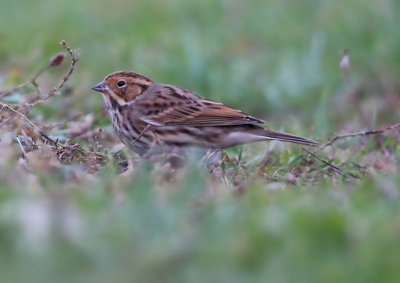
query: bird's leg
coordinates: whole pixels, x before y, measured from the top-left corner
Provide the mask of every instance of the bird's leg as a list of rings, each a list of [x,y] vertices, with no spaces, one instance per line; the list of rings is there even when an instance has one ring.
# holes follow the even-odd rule
[[[149,146],[149,147],[148,151],[142,156],[146,159],[149,158],[156,153],[157,153],[157,145],[159,145],[161,150],[161,155],[163,152],[163,144],[160,140],[153,127],[152,128],[150,124],[146,126],[145,130],[149,128],[151,128],[150,129],[154,136],[154,138]]]
[[[160,146],[161,150],[161,153],[164,153],[163,146],[164,143],[160,140],[154,129],[153,128],[153,133],[157,142]]]
[[[148,150],[147,151],[143,156],[144,159],[147,159],[153,156],[156,152],[156,142],[157,141],[153,140],[150,145]]]

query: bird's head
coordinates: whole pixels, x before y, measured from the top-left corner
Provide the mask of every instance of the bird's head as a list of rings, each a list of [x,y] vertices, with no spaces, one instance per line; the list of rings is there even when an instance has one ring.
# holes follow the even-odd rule
[[[107,75],[103,81],[92,87],[93,90],[100,92],[104,95],[104,97],[109,99],[113,102],[115,102],[122,106],[132,101],[141,94],[155,82],[146,77],[137,73],[132,72],[128,71],[119,71]]]

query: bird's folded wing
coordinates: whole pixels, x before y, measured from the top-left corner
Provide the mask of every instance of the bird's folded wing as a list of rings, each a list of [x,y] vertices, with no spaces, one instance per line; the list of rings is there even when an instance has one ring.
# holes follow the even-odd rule
[[[157,126],[167,126],[171,125],[190,126],[219,126],[232,125],[255,124],[261,124],[265,122],[248,115],[240,111],[216,102],[202,98],[196,94],[176,87],[164,86],[165,89],[162,88],[156,92],[147,96],[134,106],[140,109],[143,114],[140,118],[147,123]]]

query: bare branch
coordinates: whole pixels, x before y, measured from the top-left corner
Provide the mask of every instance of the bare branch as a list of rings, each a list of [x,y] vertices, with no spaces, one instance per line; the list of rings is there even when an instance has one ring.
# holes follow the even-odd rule
[[[20,112],[25,112],[30,110],[31,108],[37,104],[42,103],[43,103],[51,97],[56,94],[58,90],[62,88],[69,79],[75,69],[75,66],[79,59],[74,53],[74,51],[68,46],[64,40],[63,39],[60,43],[67,51],[71,58],[71,64],[67,74],[64,77],[58,84],[46,93],[43,97],[36,100],[23,106],[23,107]],[[54,64],[50,63],[49,66],[54,66]],[[52,59],[51,62],[53,61]]]
[[[33,136],[38,137],[43,142],[43,146],[49,147],[56,155],[58,160],[63,163],[78,162],[76,163],[84,162],[89,166],[88,170],[93,172],[98,170],[98,165],[104,164],[108,157],[102,153],[93,151],[87,151],[81,148],[79,144],[69,144],[67,140],[65,143],[61,144],[58,139],[54,139],[45,132],[45,129],[50,129],[56,127],[61,124],[65,124],[65,122],[49,126],[37,125],[28,118],[28,114],[32,107],[40,103],[46,103],[48,99],[57,94],[65,85],[70,78],[75,69],[79,58],[79,54],[71,49],[63,39],[60,43],[67,52],[60,52],[56,54],[50,59],[48,64],[41,69],[27,81],[7,91],[0,92],[0,126],[9,122],[16,117],[22,118],[24,124],[28,124],[26,129],[24,125],[17,123],[9,126],[14,127],[13,131],[22,131],[24,136]],[[60,65],[64,60],[68,53],[71,59],[71,63],[65,76],[52,88],[48,91],[42,92],[37,82],[37,78],[50,68]],[[34,87],[37,95],[34,99],[26,103],[22,102],[13,104],[9,104],[1,102],[1,98],[6,97],[14,92],[28,86]],[[24,157],[27,151],[24,147],[24,141],[17,135],[16,140],[21,148]],[[76,119],[76,116],[72,118],[70,119]],[[30,130],[25,131],[27,128]]]
[[[322,150],[327,147],[332,145],[339,140],[352,137],[365,136],[381,134],[387,133],[385,132],[398,128],[400,128],[400,123],[396,123],[398,124],[394,124],[382,129],[359,132],[345,134],[339,135],[334,134],[334,138],[333,138],[326,143],[320,146],[314,153],[316,153]]]
[[[351,133],[346,134],[338,135],[335,134],[334,138],[333,138],[313,152],[307,150],[303,148],[303,150],[309,154],[309,156],[311,156],[317,159],[330,167],[337,173],[341,175],[343,175],[343,174],[342,170],[338,167],[323,159],[316,154],[325,148],[332,145],[339,140],[342,139],[353,137],[366,136],[372,135],[383,134],[388,131],[398,128],[400,128],[400,123],[398,123],[386,127],[382,129]],[[364,168],[361,166],[354,162],[350,162],[353,164],[357,166],[360,170]],[[353,178],[357,178],[359,177],[355,175],[350,173],[350,174]]]
[[[30,85],[33,85],[35,88],[37,92],[39,92],[39,88],[36,82],[36,79],[45,71],[49,68],[50,68],[50,65],[47,65],[43,67],[34,75],[27,81],[18,85],[11,89],[7,91],[3,91],[0,95],[0,99],[5,97],[18,90]]]
[[[22,113],[21,113],[8,105],[9,104],[2,103],[0,100],[0,104],[2,107],[2,109],[6,108],[15,114],[21,117],[31,126],[35,129],[39,131],[40,131],[40,128],[33,123]]]
[[[21,142],[19,137],[17,135],[16,137],[17,141],[21,149],[23,158],[25,159],[26,157],[26,152]]]
[[[342,175],[344,175],[343,174],[342,170],[338,167],[327,161],[321,158],[314,153],[304,148],[301,149],[306,152],[315,158],[328,166],[334,170],[337,174]]]

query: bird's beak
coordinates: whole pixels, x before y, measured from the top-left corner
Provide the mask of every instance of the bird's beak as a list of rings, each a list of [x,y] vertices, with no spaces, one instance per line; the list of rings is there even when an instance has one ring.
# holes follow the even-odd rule
[[[106,91],[108,87],[107,86],[104,81],[101,82],[92,87],[91,89],[95,91],[102,92]]]

